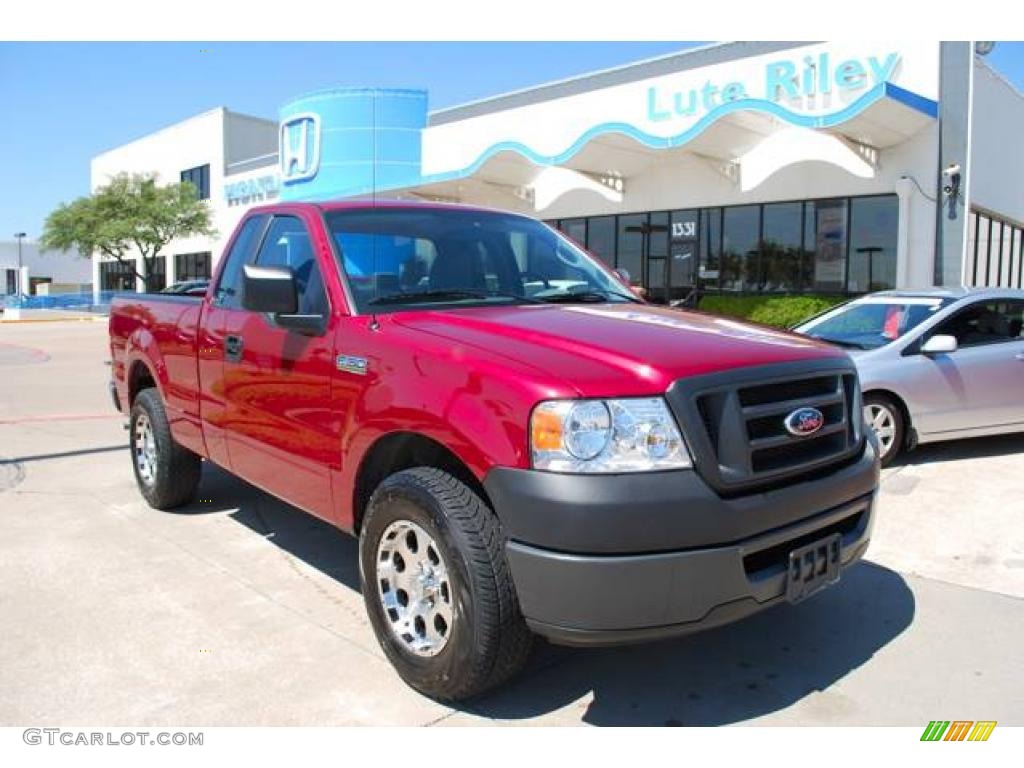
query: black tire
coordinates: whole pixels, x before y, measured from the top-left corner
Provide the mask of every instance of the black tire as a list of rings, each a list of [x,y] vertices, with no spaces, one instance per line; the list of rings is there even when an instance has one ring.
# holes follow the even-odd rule
[[[370,498],[360,536],[360,573],[365,606],[377,638],[390,662],[405,682],[422,693],[440,701],[466,700],[506,681],[518,673],[528,658],[533,638],[520,613],[518,601],[503,551],[503,534],[496,516],[477,494],[455,477],[438,469],[422,467],[401,471],[385,479]],[[393,630],[382,600],[378,548],[390,525],[405,520],[424,530],[438,546],[450,584],[452,623],[444,645],[432,656],[417,655]]]
[[[199,484],[201,472],[201,458],[176,442],[172,436],[162,401],[157,389],[147,388],[137,394],[131,409],[129,427],[131,457],[133,469],[139,490],[150,506],[157,509],[166,510],[183,505],[193,498]],[[142,418],[151,426],[156,458],[152,462],[153,470],[148,477],[140,468],[138,427]]]
[[[881,393],[871,393],[864,396],[865,418],[869,429],[873,428],[870,412],[883,413],[891,426],[891,440],[883,441],[881,434],[878,440],[880,454],[880,459],[882,467],[890,465],[903,450],[905,446],[906,426],[902,410],[893,398]]]

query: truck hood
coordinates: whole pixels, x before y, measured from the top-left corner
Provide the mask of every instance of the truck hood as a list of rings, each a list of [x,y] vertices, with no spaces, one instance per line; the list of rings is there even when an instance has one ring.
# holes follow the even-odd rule
[[[636,304],[604,304],[596,305],[532,305],[402,312],[389,316],[398,325],[438,337],[458,352],[459,347],[483,349],[512,361],[536,376],[555,378],[587,397],[660,394],[676,379],[742,367],[812,359],[846,358],[844,351],[804,336],[703,313]],[[458,354],[459,359],[468,360],[472,355]]]

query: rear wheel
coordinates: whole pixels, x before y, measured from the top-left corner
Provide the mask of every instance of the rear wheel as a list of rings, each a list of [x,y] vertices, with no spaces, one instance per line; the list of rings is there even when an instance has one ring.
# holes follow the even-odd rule
[[[881,394],[872,394],[865,395],[864,402],[864,417],[867,424],[874,432],[878,440],[881,464],[885,466],[889,465],[903,449],[905,436],[905,425],[902,411],[891,398]]]
[[[172,436],[162,401],[156,389],[148,388],[139,393],[132,404],[129,427],[133,467],[138,487],[146,501],[154,508],[164,510],[179,506],[191,500],[198,486],[201,472],[201,458],[177,443]]]
[[[417,468],[396,473],[383,481],[371,498],[360,535],[360,569],[365,606],[380,645],[404,681],[417,690],[436,699],[452,701],[470,698],[513,677],[525,664],[533,639],[522,617],[504,555],[503,539],[497,518],[479,496],[451,474],[432,468]]]

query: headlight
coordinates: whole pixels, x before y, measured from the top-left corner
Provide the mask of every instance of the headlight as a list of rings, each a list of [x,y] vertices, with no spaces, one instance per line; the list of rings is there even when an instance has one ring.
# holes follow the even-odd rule
[[[534,469],[571,473],[613,473],[664,470],[692,467],[692,462],[677,426],[663,399],[656,397],[606,400],[564,400],[543,402],[533,410],[530,427],[531,452]]]

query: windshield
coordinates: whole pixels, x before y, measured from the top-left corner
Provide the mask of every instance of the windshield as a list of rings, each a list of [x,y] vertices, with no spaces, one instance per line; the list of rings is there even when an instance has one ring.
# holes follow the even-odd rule
[[[326,223],[334,241],[358,311],[362,313],[394,311],[414,307],[454,307],[511,304],[637,302],[637,297],[578,247],[536,220],[509,214],[453,209],[379,208],[327,213]]]
[[[797,328],[798,332],[846,347],[858,349],[873,349],[881,347],[899,338],[949,304],[952,300],[926,297],[871,297],[853,301],[812,320]]]

